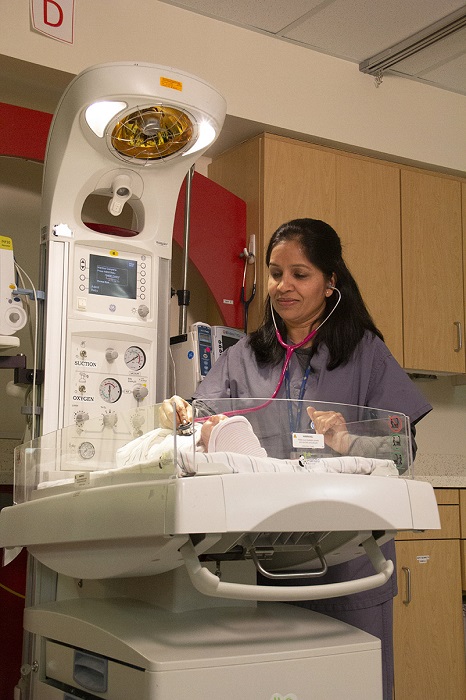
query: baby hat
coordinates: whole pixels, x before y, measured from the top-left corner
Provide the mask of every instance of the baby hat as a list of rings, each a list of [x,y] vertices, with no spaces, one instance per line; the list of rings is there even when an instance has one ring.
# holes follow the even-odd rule
[[[266,449],[262,448],[258,439],[254,432],[250,423],[244,416],[237,415],[221,421],[213,427],[208,444],[208,452],[231,452],[259,457],[267,457]]]

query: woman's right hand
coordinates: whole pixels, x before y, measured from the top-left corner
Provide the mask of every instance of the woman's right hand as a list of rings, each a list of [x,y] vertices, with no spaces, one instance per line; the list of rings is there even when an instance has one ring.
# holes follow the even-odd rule
[[[159,409],[159,420],[160,426],[164,428],[173,429],[174,423],[174,406],[175,404],[176,418],[176,427],[190,423],[192,423],[192,407],[188,402],[179,396],[175,395],[163,401]]]

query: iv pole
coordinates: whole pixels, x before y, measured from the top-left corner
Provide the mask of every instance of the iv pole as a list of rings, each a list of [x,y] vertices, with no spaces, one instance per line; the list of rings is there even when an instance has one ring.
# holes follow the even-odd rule
[[[183,276],[182,283],[182,288],[176,292],[178,299],[178,306],[180,307],[179,320],[179,335],[186,335],[187,331],[187,310],[190,300],[190,292],[187,288],[187,280],[189,257],[190,220],[191,197],[192,183],[194,172],[194,165],[192,165],[185,178],[186,183],[184,221],[184,243],[182,267]]]

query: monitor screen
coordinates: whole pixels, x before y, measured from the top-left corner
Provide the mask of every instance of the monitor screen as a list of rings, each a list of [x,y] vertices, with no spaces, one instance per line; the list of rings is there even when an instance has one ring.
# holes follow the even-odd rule
[[[231,346],[237,343],[239,339],[239,337],[232,337],[228,335],[222,335],[222,341],[223,351],[224,351]]]
[[[137,261],[90,254],[89,267],[89,293],[92,294],[132,299],[136,299],[137,289]]]

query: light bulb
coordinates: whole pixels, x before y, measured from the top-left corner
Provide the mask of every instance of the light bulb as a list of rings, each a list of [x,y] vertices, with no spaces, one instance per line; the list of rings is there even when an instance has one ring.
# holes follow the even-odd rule
[[[117,123],[113,129],[111,137],[111,144],[123,157],[131,159],[150,160],[156,160],[165,158],[183,149],[191,142],[194,129],[191,120],[187,114],[176,108],[162,105],[148,107],[142,107],[131,113],[123,116]]]

